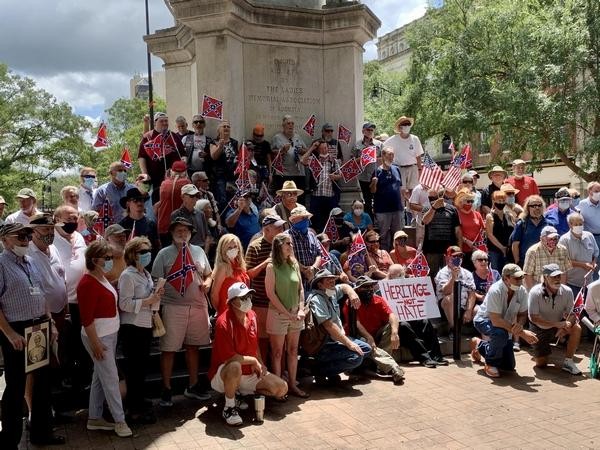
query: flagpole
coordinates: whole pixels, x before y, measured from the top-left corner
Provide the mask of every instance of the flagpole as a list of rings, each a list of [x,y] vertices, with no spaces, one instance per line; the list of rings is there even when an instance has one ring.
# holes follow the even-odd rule
[[[150,129],[152,130],[154,127],[153,89],[152,77],[151,60],[151,54],[147,43],[147,60],[148,80],[149,96],[148,94],[149,109]],[[150,33],[149,28],[149,15],[148,0],[145,0],[145,9],[146,31],[146,36],[149,36]]]
[[[573,304],[573,306],[566,318],[568,319],[571,314],[573,314],[575,306],[575,302],[576,302],[579,295],[582,291],[587,290],[587,285],[586,285],[588,277],[593,273],[593,268],[584,275],[584,286],[582,286],[579,292],[575,298]],[[555,346],[558,345],[559,342],[562,336],[559,336],[556,341]],[[576,316],[576,321],[579,322],[579,317]],[[585,303],[585,298],[584,301]]]

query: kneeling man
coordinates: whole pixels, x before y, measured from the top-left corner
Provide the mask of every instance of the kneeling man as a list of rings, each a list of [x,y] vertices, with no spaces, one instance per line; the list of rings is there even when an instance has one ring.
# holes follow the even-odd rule
[[[532,331],[524,330],[519,321],[523,322],[527,314],[527,294],[525,289],[522,285],[525,274],[517,264],[506,264],[502,271],[502,279],[493,284],[489,289],[473,321],[475,327],[483,336],[487,337],[487,341],[474,337],[471,341],[471,356],[475,362],[480,362],[482,355],[485,359],[485,372],[489,377],[496,378],[500,376],[499,369],[510,371],[515,369],[515,361],[512,337],[519,337],[531,344],[537,343],[537,337]]]
[[[279,377],[269,373],[261,358],[258,346],[258,335],[256,314],[252,309],[252,295],[255,291],[247,287],[244,283],[239,282],[232,285],[228,290],[228,307],[224,314],[219,315],[216,322],[209,379],[211,379],[211,387],[216,391],[225,394],[225,406],[223,412],[223,417],[228,424],[234,426],[242,425],[243,421],[239,414],[239,410],[249,408],[246,403],[236,398],[236,392],[242,395],[249,395],[257,393],[282,399],[287,394],[287,383]]]
[[[539,341],[534,347],[535,362],[537,367],[545,367],[548,362],[548,357],[551,353],[551,342],[555,342],[559,338],[568,336],[568,341],[562,369],[574,375],[581,375],[581,371],[574,363],[572,358],[579,344],[581,336],[581,327],[576,321],[573,311],[574,300],[572,291],[567,285],[561,284],[561,277],[563,273],[557,263],[543,265],[543,282],[532,287],[529,293],[529,312],[530,328],[538,337]]]

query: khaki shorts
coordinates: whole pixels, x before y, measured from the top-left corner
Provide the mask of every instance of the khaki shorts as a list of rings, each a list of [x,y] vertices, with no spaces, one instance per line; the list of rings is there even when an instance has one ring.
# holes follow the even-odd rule
[[[182,305],[163,304],[161,316],[166,330],[166,334],[160,338],[160,350],[170,352],[178,351],[184,345],[193,346],[210,345],[210,327],[207,307],[202,307]]]
[[[291,332],[300,331],[304,329],[304,321],[290,320],[287,316],[280,313],[274,308],[269,307],[267,317],[266,330],[269,335],[286,335]],[[297,313],[298,308],[295,308],[289,312]]]
[[[557,342],[556,334],[559,330],[556,328],[543,329],[530,322],[529,327],[531,331],[535,333],[538,339],[537,343],[533,345],[534,355],[536,357],[544,357],[550,355],[552,351],[551,343]]]
[[[242,375],[241,377],[240,384],[237,390],[241,395],[250,395],[256,393],[256,387],[260,380],[257,375],[254,373],[250,375]],[[221,376],[221,372],[225,364],[221,364],[218,369],[215,375],[211,381],[211,385],[212,389],[220,393],[224,393],[225,390],[223,380]]]
[[[258,336],[259,339],[268,339],[268,336],[266,328],[267,326],[267,315],[268,307],[264,307],[253,305],[253,309],[256,315],[257,320]]]
[[[402,187],[405,189],[414,189],[419,182],[419,176],[418,167],[416,164],[411,166],[405,167],[399,167],[402,181]]]

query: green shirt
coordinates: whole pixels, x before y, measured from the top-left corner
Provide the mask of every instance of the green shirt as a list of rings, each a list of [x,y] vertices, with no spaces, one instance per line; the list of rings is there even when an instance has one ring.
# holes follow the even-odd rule
[[[298,306],[299,300],[299,285],[300,281],[296,265],[292,266],[287,263],[285,263],[279,266],[273,264],[273,268],[275,277],[275,292],[283,306],[287,309],[290,310]]]

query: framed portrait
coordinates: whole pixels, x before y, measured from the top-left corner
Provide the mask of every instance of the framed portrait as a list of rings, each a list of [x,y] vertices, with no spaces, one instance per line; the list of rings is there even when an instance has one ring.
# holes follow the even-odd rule
[[[50,353],[51,349],[50,342],[50,320],[48,320],[24,329],[24,336],[26,341],[25,356],[25,372],[28,373],[50,364]]]

